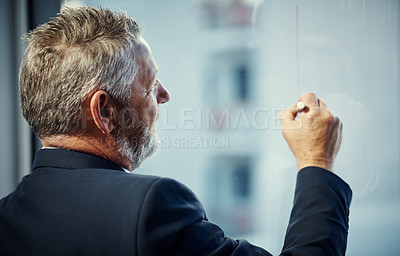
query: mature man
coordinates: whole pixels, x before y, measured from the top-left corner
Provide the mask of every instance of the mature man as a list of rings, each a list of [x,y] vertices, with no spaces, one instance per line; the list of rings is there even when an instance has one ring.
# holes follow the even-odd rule
[[[157,67],[148,44],[141,36],[137,23],[125,14],[112,12],[106,9],[81,8],[64,10],[51,21],[40,26],[29,34],[27,47],[20,71],[20,97],[24,116],[45,147],[36,154],[31,174],[25,177],[14,191],[0,201],[0,250],[2,255],[240,255],[271,255],[266,251],[243,240],[229,239],[218,226],[208,221],[201,203],[187,187],[171,179],[127,173],[138,167],[144,159],[154,152],[159,142],[153,125],[158,116],[158,104],[167,102],[170,96],[157,77]],[[307,107],[297,116],[296,103],[281,113],[283,134],[296,158],[299,171],[294,204],[283,249],[281,255],[344,255],[347,241],[348,219],[351,191],[347,184],[330,171],[340,144],[342,127],[340,121],[330,113],[323,101],[308,93],[299,98]]]

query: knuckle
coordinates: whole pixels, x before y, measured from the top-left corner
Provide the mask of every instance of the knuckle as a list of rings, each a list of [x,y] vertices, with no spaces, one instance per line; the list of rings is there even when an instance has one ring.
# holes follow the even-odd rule
[[[299,101],[303,101],[306,105],[312,104],[310,105],[315,105],[315,103],[313,102],[315,102],[317,98],[315,94],[316,93],[310,92],[308,92],[304,94],[299,98]]]
[[[313,101],[315,101],[317,98],[316,94],[312,92],[308,92],[307,94],[307,98]]]
[[[318,99],[321,106],[327,108],[327,104],[326,103],[323,99],[320,98]]]
[[[311,92],[308,92],[304,94],[304,96],[311,97],[315,97],[316,96],[315,93]]]
[[[325,116],[325,120],[330,123],[336,123],[340,120],[331,113],[333,112],[331,112],[328,110],[327,109]]]

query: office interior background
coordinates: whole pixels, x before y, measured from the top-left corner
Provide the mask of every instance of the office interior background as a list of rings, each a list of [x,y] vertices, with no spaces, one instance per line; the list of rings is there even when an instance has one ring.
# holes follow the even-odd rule
[[[399,110],[400,0],[134,0],[84,0],[80,1],[38,0],[2,0],[0,10],[0,102],[1,110],[0,135],[1,142],[0,197],[10,193],[23,176],[29,174],[33,155],[41,146],[22,117],[18,101],[18,70],[24,47],[21,36],[29,30],[46,21],[63,7],[100,6],[126,11],[142,25],[145,39],[149,42],[159,68],[159,78],[171,94],[171,101],[160,107],[161,114],[158,123],[158,132],[161,138],[161,147],[158,153],[146,161],[136,172],[175,178],[190,187],[198,196],[204,205],[210,220],[220,225],[230,237],[243,238],[265,248],[275,255],[280,251],[289,217],[297,172],[295,160],[281,135],[279,123],[279,111],[294,103],[300,94],[310,91],[316,92],[343,121],[344,129],[342,145],[334,171],[353,188],[353,200],[350,213],[350,225],[347,255],[396,255],[400,250],[400,115]]]

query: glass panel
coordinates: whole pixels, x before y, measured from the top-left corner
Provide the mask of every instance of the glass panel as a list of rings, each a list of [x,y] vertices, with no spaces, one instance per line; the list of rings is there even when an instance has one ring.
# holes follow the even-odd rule
[[[159,77],[171,93],[171,101],[161,108],[159,133],[164,143],[158,155],[148,160],[138,172],[172,177],[181,181],[194,190],[212,216],[211,220],[225,227],[231,220],[224,220],[221,216],[231,213],[230,207],[215,210],[211,194],[240,202],[245,197],[245,228],[227,229],[227,234],[248,239],[277,255],[281,248],[292,203],[297,165],[279,131],[279,111],[295,102],[300,93],[315,91],[344,122],[344,137],[335,172],[350,184],[354,193],[351,210],[348,255],[396,255],[400,250],[398,240],[400,236],[399,89],[399,44],[400,19],[399,1],[388,0],[376,1],[330,1],[310,0],[302,1],[268,0],[170,1],[148,0],[144,1],[86,0],[86,4],[94,6],[101,5],[125,10],[143,24],[145,37],[151,46],[159,68]],[[229,113],[228,128],[218,129],[206,125],[211,110],[219,110],[223,116]],[[197,138],[210,141],[221,138],[229,143],[189,143]],[[232,157],[251,161],[250,167],[237,167]]]

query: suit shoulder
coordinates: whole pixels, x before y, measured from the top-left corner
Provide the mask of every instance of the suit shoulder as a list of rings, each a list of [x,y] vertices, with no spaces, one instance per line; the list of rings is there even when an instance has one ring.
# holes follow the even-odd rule
[[[191,193],[193,193],[187,186],[180,182],[172,178],[141,174],[137,174],[133,173],[131,174],[127,173],[123,173],[123,178],[128,180],[135,181],[136,181],[150,185],[149,191],[150,190],[156,190],[154,191],[163,190],[174,190],[185,191]]]
[[[158,178],[152,182],[152,184],[148,188],[143,202],[147,205],[152,205],[152,208],[160,212],[176,212],[183,211],[195,213],[198,218],[206,218],[204,208],[198,198],[192,190],[182,183],[176,180],[169,178]]]
[[[152,182],[151,187],[149,192],[152,193],[161,193],[170,195],[185,196],[193,197],[196,201],[198,199],[197,198],[192,190],[182,183],[174,179],[166,177],[154,177],[150,176],[149,179]]]
[[[121,173],[112,176],[114,177],[108,181],[113,180],[114,185],[115,182],[128,187],[132,187],[132,189],[140,187],[145,194],[145,199],[148,198],[155,197],[160,199],[169,200],[179,198],[191,201],[198,201],[196,196],[192,190],[182,183],[172,178],[149,175],[132,173]]]

